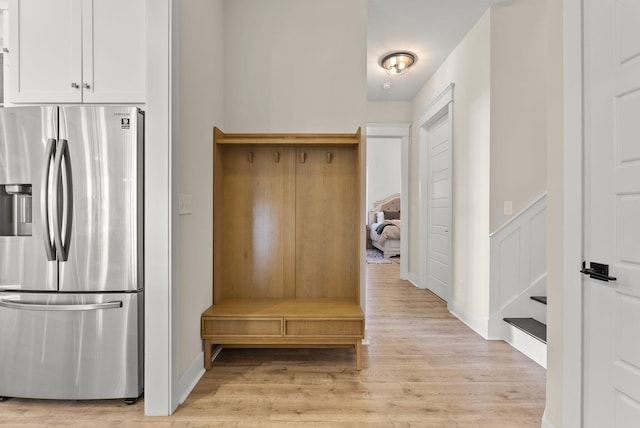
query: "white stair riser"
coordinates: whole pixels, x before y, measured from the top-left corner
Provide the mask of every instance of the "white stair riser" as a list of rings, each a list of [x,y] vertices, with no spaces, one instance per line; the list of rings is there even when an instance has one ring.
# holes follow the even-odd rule
[[[530,312],[527,314],[519,314],[518,317],[531,317],[545,324],[547,323],[547,305],[541,303],[533,300],[531,300],[530,307]]]
[[[541,366],[546,369],[546,351],[547,347],[546,344],[533,337],[519,329],[511,325],[507,324],[507,337],[505,341],[522,353]]]

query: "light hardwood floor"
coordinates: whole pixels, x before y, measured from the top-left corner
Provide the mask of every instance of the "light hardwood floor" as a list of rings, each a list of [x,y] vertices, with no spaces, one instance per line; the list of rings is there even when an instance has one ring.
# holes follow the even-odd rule
[[[60,402],[14,399],[0,404],[0,426],[41,426],[94,427],[98,426],[209,427],[445,427],[539,427],[545,402],[545,370],[502,341],[485,341],[448,312],[444,303],[428,291],[418,289],[399,279],[399,264],[367,265],[368,284],[367,323],[370,345],[363,347],[363,368],[359,373],[354,369],[354,349],[225,349],[185,402],[171,417],[161,418],[143,417],[143,402],[128,407],[121,400],[90,402]]]

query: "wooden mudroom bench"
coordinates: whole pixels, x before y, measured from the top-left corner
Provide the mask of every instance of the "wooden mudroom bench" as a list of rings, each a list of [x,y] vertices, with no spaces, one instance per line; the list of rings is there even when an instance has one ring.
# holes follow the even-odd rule
[[[361,369],[361,342],[364,336],[364,316],[360,305],[362,232],[360,129],[356,134],[226,134],[214,128],[213,305],[201,316],[201,335],[205,342],[205,368],[211,368],[212,346],[235,347],[354,347],[356,368]]]

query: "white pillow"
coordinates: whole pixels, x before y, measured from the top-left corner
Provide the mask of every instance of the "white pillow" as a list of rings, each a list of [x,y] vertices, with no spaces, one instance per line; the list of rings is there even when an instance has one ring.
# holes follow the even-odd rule
[[[382,212],[377,212],[375,215],[375,223],[383,223],[384,221],[384,213]]]

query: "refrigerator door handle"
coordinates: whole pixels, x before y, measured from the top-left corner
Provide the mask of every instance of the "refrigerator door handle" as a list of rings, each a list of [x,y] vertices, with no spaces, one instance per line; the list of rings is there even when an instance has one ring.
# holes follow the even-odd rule
[[[54,247],[52,242],[51,233],[49,226],[49,217],[48,194],[50,166],[55,153],[56,139],[48,139],[45,151],[44,163],[42,168],[41,187],[40,202],[41,220],[43,231],[44,246],[48,262],[49,261],[55,261],[56,256]]]
[[[73,189],[72,182],[71,165],[68,146],[68,141],[64,139],[59,139],[59,147],[56,153],[54,167],[54,172],[53,211],[54,237],[59,261],[67,261],[68,257],[71,237],[71,233],[73,212]],[[65,187],[64,192],[65,200],[61,207],[59,198],[61,193],[60,184],[62,177],[62,164],[64,160],[65,182]],[[62,234],[62,229],[63,223],[65,235],[64,240]],[[62,209],[62,222],[60,219],[60,209]]]
[[[0,307],[11,309],[41,311],[94,311],[101,310],[122,308],[124,302],[120,301],[116,301],[92,304],[80,304],[76,305],[72,304],[61,304],[57,305],[39,304],[13,301],[0,299]]]

